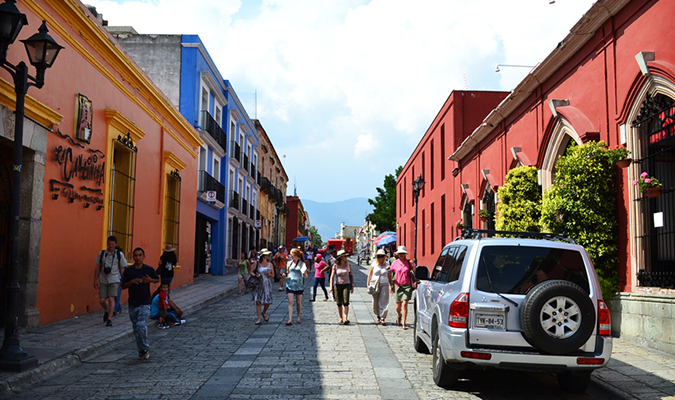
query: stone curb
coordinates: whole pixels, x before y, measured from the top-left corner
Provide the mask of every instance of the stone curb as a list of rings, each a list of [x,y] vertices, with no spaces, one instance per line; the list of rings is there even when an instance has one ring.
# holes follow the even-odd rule
[[[616,399],[627,400],[634,400],[638,399],[638,398],[627,393],[614,386],[609,383],[602,380],[592,375],[591,385],[597,386],[599,389],[604,391],[612,395],[612,398]]]
[[[112,336],[107,340],[79,349],[73,351],[30,370],[15,374],[0,382],[0,398],[13,394],[29,385],[43,380],[62,372],[75,366],[90,358],[97,356],[110,350],[123,341],[127,340],[133,336],[133,332],[130,328],[129,330],[116,335]],[[217,301],[234,293],[238,290],[236,286],[209,298],[204,299],[183,307],[183,311],[196,311],[213,302]],[[155,321],[148,321],[149,325]]]

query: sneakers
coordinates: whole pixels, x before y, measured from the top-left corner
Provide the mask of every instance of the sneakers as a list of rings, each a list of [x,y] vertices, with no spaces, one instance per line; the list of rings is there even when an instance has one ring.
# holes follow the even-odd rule
[[[112,327],[113,325],[112,320],[107,320],[106,325],[108,327]]]
[[[139,352],[139,359],[144,360],[146,360],[150,358],[148,349],[143,351]]]
[[[186,320],[184,319],[180,319],[182,320],[178,321],[177,325],[181,325],[186,323]]]
[[[107,322],[109,318],[108,319],[109,315],[108,312],[104,312],[103,321],[103,322]]]
[[[169,328],[169,325],[168,325],[164,323],[160,324],[158,324],[158,328],[161,329],[165,329]]]

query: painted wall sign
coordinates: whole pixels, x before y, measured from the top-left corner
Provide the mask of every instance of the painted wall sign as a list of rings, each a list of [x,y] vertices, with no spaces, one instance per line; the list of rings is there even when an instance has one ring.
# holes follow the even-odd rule
[[[60,179],[51,179],[49,189],[53,199],[66,198],[71,204],[76,200],[84,203],[84,207],[88,209],[91,204],[97,205],[96,210],[103,209],[102,186],[105,180],[105,170],[104,153],[96,149],[87,148],[87,153],[76,154],[72,150],[85,147],[73,140],[69,135],[64,135],[57,129],[53,132],[69,144],[55,146],[53,159],[60,167]],[[79,187],[76,187],[75,182],[79,182]],[[91,188],[87,186],[94,186],[97,188]]]

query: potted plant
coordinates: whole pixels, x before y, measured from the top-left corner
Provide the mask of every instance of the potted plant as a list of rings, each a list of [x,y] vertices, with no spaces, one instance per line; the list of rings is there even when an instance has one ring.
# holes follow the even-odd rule
[[[620,168],[626,168],[632,163],[632,158],[627,157],[632,153],[624,147],[617,146],[614,150],[612,150],[614,157],[615,161],[614,163]]]
[[[649,176],[647,172],[643,172],[638,179],[633,181],[633,186],[638,185],[641,192],[645,194],[645,196],[652,198],[658,197],[661,192],[663,184],[660,183],[655,177]]]
[[[478,213],[478,215],[481,221],[485,221],[490,217],[490,213],[486,210],[485,209],[481,209]]]
[[[458,230],[462,230],[464,227],[461,219],[459,219],[456,223],[456,227]]]

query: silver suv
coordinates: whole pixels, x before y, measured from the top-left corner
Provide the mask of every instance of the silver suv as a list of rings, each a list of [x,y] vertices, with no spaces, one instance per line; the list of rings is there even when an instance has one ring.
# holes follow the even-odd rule
[[[437,385],[447,388],[454,384],[463,369],[492,367],[519,370],[556,372],[561,389],[579,394],[588,388],[592,371],[608,364],[612,348],[610,313],[603,299],[595,271],[586,250],[564,235],[476,230],[464,230],[463,235],[444,247],[431,272],[424,266],[417,267],[416,275],[420,282],[414,296],[414,347],[418,352],[433,353],[433,379]],[[485,236],[495,234],[520,238],[490,238]]]

